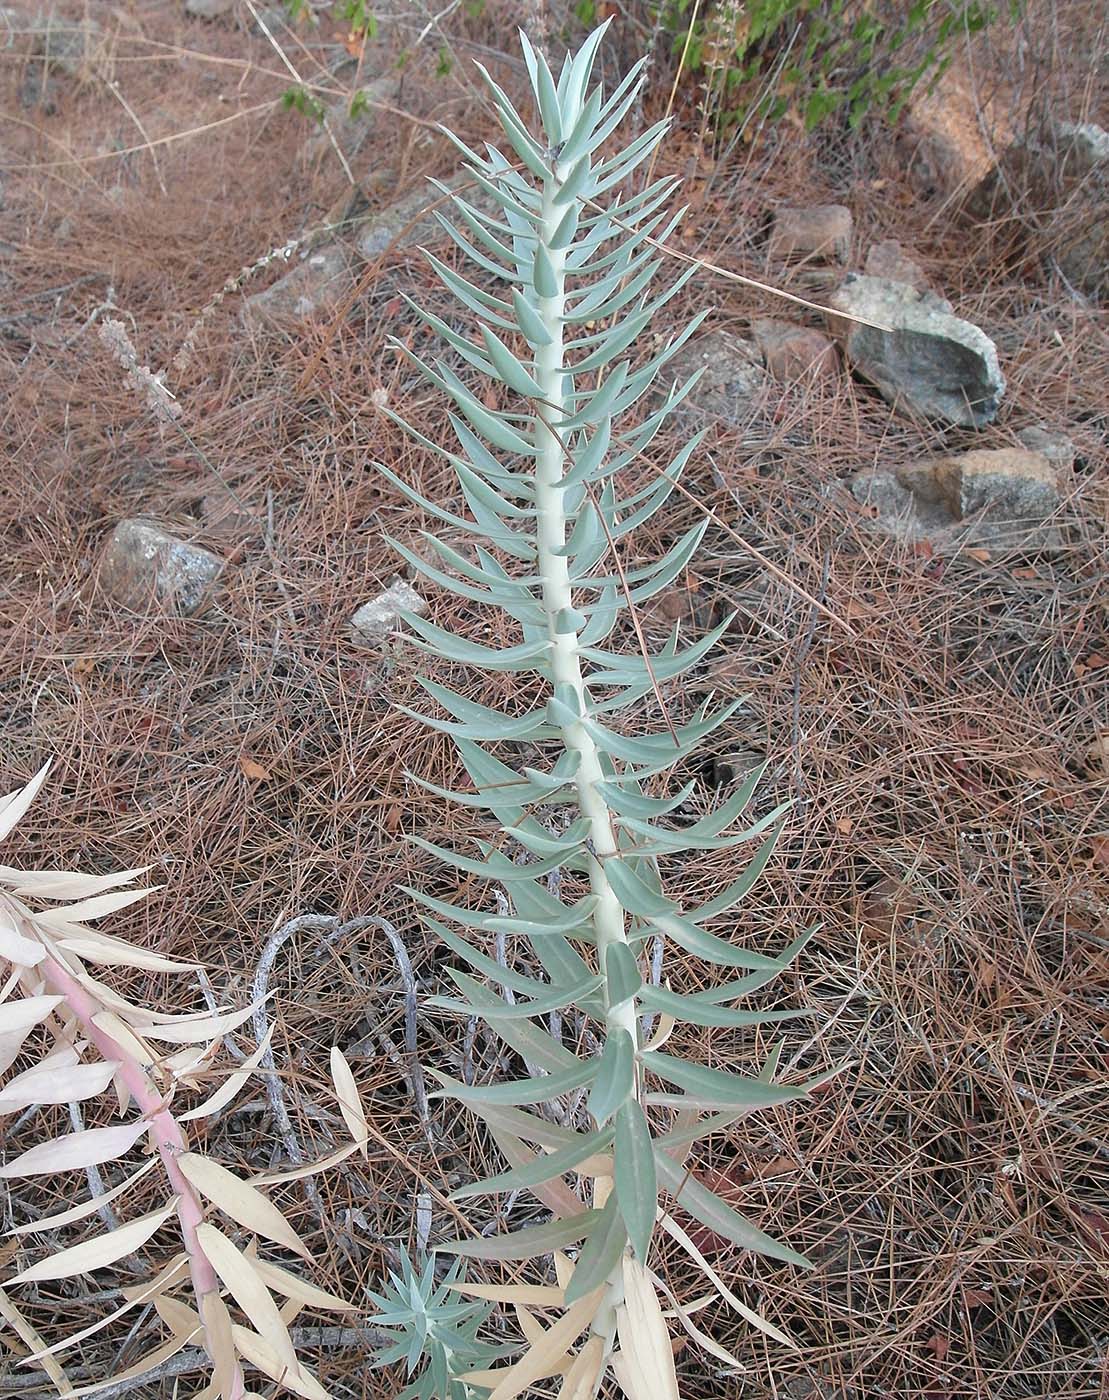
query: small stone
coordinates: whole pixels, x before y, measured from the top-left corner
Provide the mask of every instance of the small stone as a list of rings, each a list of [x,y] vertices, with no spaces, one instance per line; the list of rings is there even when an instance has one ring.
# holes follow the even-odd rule
[[[761,352],[766,369],[773,378],[781,382],[791,382],[812,377],[827,378],[835,374],[837,367],[837,358],[835,346],[831,339],[821,331],[771,319],[759,319],[752,322],[752,335]]]
[[[762,354],[754,342],[724,331],[713,331],[689,341],[666,367],[665,384],[677,381],[679,385],[697,370],[703,369],[703,374],[678,411],[690,409],[716,416],[735,426],[747,427],[757,414],[770,381],[762,363]]]
[[[235,5],[235,0],[186,0],[185,7],[186,14],[192,17],[208,20],[212,20],[224,17],[232,13]]]
[[[864,270],[866,275],[903,283],[919,290],[927,290],[928,280],[920,266],[904,253],[898,240],[890,239],[873,244],[870,248],[865,261]]]
[[[1022,445],[1031,452],[1040,454],[1059,471],[1069,470],[1074,464],[1077,454],[1076,448],[1072,440],[1062,432],[1042,425],[1033,425],[1019,431],[1016,436]]]
[[[849,364],[896,408],[961,427],[980,427],[993,421],[1005,388],[995,344],[976,326],[953,315],[951,305],[938,296],[889,279],[851,275],[831,298],[830,308],[891,329],[887,331],[830,315],[829,326],[843,341]]]
[[[323,319],[335,314],[354,285],[346,252],[339,244],[331,244],[312,252],[298,265],[267,289],[246,299],[241,308],[241,317],[246,328],[257,330],[264,326],[281,326],[302,320]]]
[[[354,640],[379,643],[388,639],[401,622],[401,613],[406,612],[422,615],[428,611],[428,605],[421,595],[404,580],[397,580],[385,591],[356,610],[349,620],[349,627]]]
[[[137,611],[145,609],[153,601],[165,608],[186,615],[198,609],[222,572],[223,561],[206,549],[171,534],[155,523],[140,519],[128,519],[117,525],[105,547],[100,561],[99,580],[104,590],[118,602]]]
[[[769,244],[769,256],[776,261],[813,260],[846,264],[849,258],[853,227],[852,215],[844,205],[828,205],[777,209],[775,214]]]
[[[859,473],[849,482],[853,497],[872,512],[867,526],[877,532],[912,541],[956,536],[962,542],[999,552],[1058,548],[1060,532],[1048,521],[1061,504],[1056,469],[1042,454],[1022,449],[974,450],[955,456],[909,465],[894,471],[868,471]]]

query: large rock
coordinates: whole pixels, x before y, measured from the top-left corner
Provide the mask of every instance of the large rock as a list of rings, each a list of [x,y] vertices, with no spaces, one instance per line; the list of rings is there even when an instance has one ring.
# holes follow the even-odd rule
[[[331,244],[310,252],[299,264],[270,287],[246,299],[240,309],[244,325],[251,330],[274,326],[286,326],[302,320],[327,319],[335,314],[354,286],[348,254],[340,244]]]
[[[919,194],[961,198],[981,183],[995,168],[997,159],[1018,137],[1024,125],[1030,98],[1031,84],[1022,91],[1012,85],[996,63],[987,44],[980,37],[957,50],[952,65],[933,83],[920,83],[910,98],[898,142],[901,157],[911,183]]]
[[[759,415],[771,380],[763,367],[762,353],[753,341],[719,330],[695,337],[683,347],[665,369],[659,384],[681,383],[697,370],[705,371],[681,407],[685,414],[698,411],[718,417],[735,426],[748,427]]]
[[[893,471],[870,470],[857,474],[849,483],[853,497],[872,512],[863,521],[871,530],[909,541],[954,539],[997,552],[1058,548],[1060,534],[1050,519],[1060,505],[1057,469],[1044,455],[1021,448],[974,451],[907,466]]]
[[[1020,228],[1027,246],[1036,254],[1052,259],[1069,283],[1094,297],[1109,294],[1109,133],[1094,124],[1049,120],[1015,141],[967,199],[967,210],[977,218],[1001,221],[1006,230]]]
[[[121,521],[107,542],[100,561],[99,578],[101,587],[118,602],[138,611],[143,610],[153,601],[170,610],[189,615],[198,609],[218,579],[223,569],[223,561],[210,551],[170,533],[157,524],[139,518]]]
[[[829,319],[834,332],[842,338],[849,363],[861,376],[871,382],[894,408],[960,427],[981,427],[993,420],[1005,388],[995,345],[980,328],[955,316],[950,303],[935,295],[889,279],[851,275],[830,299],[830,308],[875,324],[865,325],[834,316]]]
[[[21,27],[32,36],[31,55],[43,61],[45,67],[53,69],[68,76],[78,76],[88,67],[102,41],[102,33],[99,23],[93,19],[68,20],[52,13],[41,13],[37,15],[29,14]]]

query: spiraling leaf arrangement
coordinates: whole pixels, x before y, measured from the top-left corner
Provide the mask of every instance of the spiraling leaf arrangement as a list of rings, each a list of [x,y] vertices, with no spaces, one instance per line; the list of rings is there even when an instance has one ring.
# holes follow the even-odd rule
[[[434,1258],[429,1257],[418,1272],[406,1251],[401,1252],[399,1271],[391,1271],[382,1293],[368,1292],[368,1299],[378,1310],[373,1317],[375,1327],[396,1328],[400,1334],[395,1342],[380,1351],[373,1364],[379,1367],[403,1362],[409,1375],[419,1372],[415,1380],[395,1400],[470,1400],[478,1391],[458,1378],[460,1374],[508,1355],[512,1349],[492,1346],[479,1340],[477,1334],[492,1310],[492,1303],[459,1300],[458,1289],[465,1287],[461,1260],[453,1263],[443,1279],[437,1279]]]
[[[727,624],[685,648],[675,634],[653,659],[605,647],[624,613],[665,590],[691,562],[705,526],[691,528],[656,564],[624,569],[617,562],[628,535],[663,509],[702,438],[698,433],[647,485],[628,490],[621,483],[697,380],[670,385],[645,415],[637,410],[705,313],[642,358],[633,349],[693,269],[659,292],[650,289],[680,215],[665,212],[678,182],[671,176],[628,186],[665,136],[661,121],[612,154],[607,147],[643,84],[641,61],[608,97],[589,84],[604,25],[554,75],[523,35],[523,51],[542,127],[536,134],[480,64],[508,147],[475,152],[453,137],[478,198],[452,195],[457,223],[439,222],[475,268],[470,278],[428,253],[431,268],[474,319],[473,337],[410,302],[450,353],[432,363],[394,344],[449,401],[454,443],[445,449],[396,418],[423,446],[451,462],[469,517],[428,500],[383,466],[392,485],[427,513],[480,540],[469,556],[428,535],[441,564],[397,543],[405,560],[435,585],[504,613],[518,626],[519,641],[501,650],[468,640],[418,616],[406,619],[424,653],[488,670],[543,678],[548,698],[528,713],[509,717],[427,678],[420,682],[446,717],[422,717],[454,740],[474,791],[449,792],[416,778],[438,796],[486,810],[531,859],[521,864],[497,842],[468,855],[416,841],[465,877],[481,877],[506,890],[512,906],[497,914],[410,891],[432,929],[464,966],[449,972],[459,995],[433,999],[440,1009],[484,1020],[531,1068],[527,1079],[468,1086],[432,1070],[442,1091],[480,1116],[510,1164],[505,1172],[456,1191],[457,1199],[528,1188],[551,1211],[551,1221],[501,1236],[438,1246],[459,1255],[519,1261],[555,1253],[559,1288],[491,1292],[524,1312],[528,1350],[514,1365],[470,1374],[500,1400],[547,1376],[562,1376],[563,1395],[593,1396],[610,1368],[630,1396],[676,1395],[672,1356],[648,1264],[661,1191],[707,1228],[739,1247],[804,1266],[802,1257],[765,1235],[684,1169],[690,1144],[753,1111],[804,1097],[805,1088],[774,1083],[772,1062],[755,1078],[699,1066],[661,1048],[674,1024],[740,1028],[781,1020],[791,1013],[738,1011],[730,1005],[779,974],[803,948],[803,936],[774,958],[742,948],[708,926],[746,896],[770,856],[784,809],[743,824],[759,774],[712,814],[678,828],[665,823],[693,786],[662,797],[648,781],[682,763],[737,707],[704,708],[678,729],[627,735],[610,719],[700,663]],[[746,872],[710,901],[689,909],[663,891],[658,858],[693,850],[719,850],[760,841]],[[646,979],[647,951],[658,935],[733,978],[703,992],[681,996]],[[480,946],[498,933],[528,941],[542,977],[506,968]],[[544,1021],[574,1007],[592,1020],[597,1053],[564,1044]],[[534,1107],[568,1094],[584,1095],[593,1125],[584,1131],[554,1124]],[[510,766],[483,746],[508,740],[556,754],[548,767]],[[582,897],[569,904],[545,880],[556,869],[581,878]],[[507,390],[508,409],[491,408],[470,370]],[[570,824],[554,833],[532,813],[562,803]],[[593,1179],[588,1206],[567,1183],[568,1176]],[[548,1329],[527,1311],[530,1304],[562,1313]],[[658,1030],[644,1042],[640,1017],[655,1017]]]
[[[314,1167],[247,1180],[204,1154],[188,1140],[194,1124],[213,1118],[241,1092],[266,1053],[268,1038],[189,1112],[177,1107],[177,1096],[211,1082],[210,1063],[222,1039],[249,1019],[257,1008],[172,1015],[129,1003],[88,968],[195,974],[198,970],[89,926],[93,922],[142,900],[150,889],[127,890],[144,870],[95,877],[62,870],[21,870],[0,864],[0,1120],[51,1105],[79,1106],[112,1092],[120,1122],[85,1128],[40,1142],[0,1166],[0,1178],[11,1181],[87,1173],[113,1162],[124,1178],[114,1187],[46,1218],[33,1219],[12,1230],[25,1257],[28,1235],[44,1233],[51,1251],[15,1270],[0,1289],[0,1314],[25,1345],[20,1362],[42,1367],[62,1396],[74,1393],[65,1372],[65,1351],[112,1323],[152,1303],[168,1333],[167,1340],[130,1367],[102,1377],[103,1386],[140,1376],[188,1345],[203,1345],[211,1362],[211,1381],[200,1393],[209,1400],[247,1400],[244,1370],[253,1370],[305,1400],[326,1400],[327,1392],[297,1355],[288,1324],[301,1308],[350,1311],[352,1306],[266,1257],[275,1249],[310,1261],[311,1254],[262,1187],[309,1174],[366,1147],[366,1122],[347,1063],[337,1048],[331,1054],[339,1107],[356,1140]],[[130,1259],[160,1232],[176,1230],[182,1249],[148,1281],[124,1288],[121,1306],[65,1341],[47,1346],[4,1289],[24,1283],[52,1285]],[[0,800],[0,841],[21,821],[46,777],[46,767],[25,787]],[[160,1183],[156,1208],[120,1224],[113,1217],[151,1172]],[[52,1241],[74,1226],[80,1241],[57,1250]],[[99,1216],[108,1227],[89,1235],[89,1221]]]

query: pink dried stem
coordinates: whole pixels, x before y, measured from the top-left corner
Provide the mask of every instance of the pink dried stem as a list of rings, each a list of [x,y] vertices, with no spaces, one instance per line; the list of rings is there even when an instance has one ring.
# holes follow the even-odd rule
[[[218,1277],[201,1244],[196,1229],[204,1220],[204,1211],[197,1194],[180,1169],[176,1156],[189,1149],[184,1134],[162,1095],[141,1066],[121,1043],[95,1024],[93,1018],[102,1009],[59,960],[54,950],[47,947],[47,956],[35,970],[54,993],[63,996],[67,1006],[80,1024],[83,1032],[107,1061],[118,1062],[118,1074],[133,1099],[149,1122],[153,1141],[162,1161],[171,1187],[178,1199],[177,1211],[194,1290],[199,1304],[206,1294],[220,1289]],[[233,1380],[225,1400],[241,1400],[245,1392],[241,1369],[236,1361]]]

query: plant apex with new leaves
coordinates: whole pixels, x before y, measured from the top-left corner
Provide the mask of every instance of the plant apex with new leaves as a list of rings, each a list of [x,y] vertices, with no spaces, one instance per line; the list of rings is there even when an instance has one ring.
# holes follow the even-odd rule
[[[555,74],[520,35],[540,127],[536,131],[479,64],[508,147],[472,151],[452,135],[477,200],[452,195],[458,223],[439,222],[471,267],[469,277],[428,253],[430,267],[473,319],[473,335],[410,303],[443,344],[444,357],[430,362],[397,340],[394,345],[445,397],[453,440],[446,447],[409,427],[409,433],[452,465],[466,516],[424,497],[384,466],[381,473],[424,512],[475,538],[472,556],[430,536],[443,568],[398,545],[408,563],[439,587],[505,614],[518,638],[501,650],[409,615],[416,647],[433,656],[490,671],[539,676],[547,694],[533,709],[509,716],[426,678],[421,683],[442,713],[424,722],[452,736],[473,790],[450,792],[415,778],[439,796],[488,811],[525,860],[480,841],[478,857],[415,841],[454,870],[504,886],[510,912],[455,904],[412,889],[428,926],[465,967],[449,970],[457,995],[433,998],[433,1007],[484,1021],[529,1067],[529,1077],[500,1084],[461,1084],[432,1069],[441,1091],[478,1115],[510,1166],[454,1196],[530,1191],[548,1219],[505,1234],[437,1246],[443,1252],[489,1260],[553,1259],[558,1282],[464,1292],[515,1307],[528,1346],[513,1364],[461,1373],[472,1392],[509,1400],[545,1377],[559,1377],[562,1400],[594,1397],[609,1372],[633,1400],[670,1400],[678,1394],[673,1355],[651,1264],[652,1237],[659,1222],[708,1273],[721,1297],[762,1330],[786,1340],[727,1290],[662,1203],[664,1196],[732,1245],[803,1266],[807,1261],[757,1229],[684,1168],[692,1143],[758,1109],[805,1097],[806,1088],[775,1083],[776,1055],[755,1078],[707,1068],[662,1049],[675,1026],[745,1027],[785,1020],[791,1013],[738,1011],[728,1004],[763,986],[803,950],[806,934],[776,957],[745,949],[707,926],[745,898],[769,858],[785,809],[779,808],[725,835],[745,814],[759,774],[714,812],[679,828],[664,821],[693,792],[658,793],[655,779],[685,760],[737,707],[702,708],[687,723],[656,733],[629,732],[620,717],[664,683],[692,672],[727,626],[682,649],[677,632],[654,658],[605,645],[633,609],[672,585],[692,560],[706,525],[686,531],[659,562],[630,568],[622,560],[628,535],[663,509],[702,439],[698,434],[660,467],[648,451],[697,378],[667,387],[645,416],[637,410],[707,312],[639,354],[653,317],[693,275],[693,266],[659,293],[650,289],[679,216],[665,211],[678,182],[668,175],[629,189],[629,177],[651,160],[668,127],[659,121],[616,151],[608,148],[644,82],[641,60],[608,96],[590,81],[606,23]],[[718,850],[758,840],[749,868],[711,902],[689,909],[664,892],[661,861],[690,850]],[[649,979],[646,947],[661,938],[692,958],[744,975],[693,995],[679,995]],[[505,966],[480,946],[494,934],[531,949],[527,974]],[[586,1107],[573,1127],[530,1109],[569,1094]],[[547,762],[513,766],[489,747],[522,741]],[[559,1038],[572,1016],[587,1018],[597,1052]],[[739,1364],[695,1327],[675,1302],[675,1317],[718,1360]],[[570,812],[569,824],[553,831],[532,813],[554,803]],[[648,460],[655,476],[627,487],[628,468]],[[481,381],[502,386],[494,409]],[[567,1179],[592,1182],[588,1201]],[[535,1312],[557,1314],[546,1327]]]
[[[107,876],[0,867],[0,1117],[51,1105],[93,1103],[111,1089],[121,1124],[84,1129],[38,1143],[0,1166],[0,1178],[11,1180],[70,1173],[114,1163],[124,1175],[119,1185],[63,1211],[16,1227],[15,1236],[76,1228],[87,1237],[20,1268],[0,1286],[0,1312],[29,1349],[20,1362],[41,1366],[61,1396],[75,1394],[58,1355],[142,1304],[152,1303],[169,1332],[168,1339],[141,1360],[77,1394],[140,1376],[191,1343],[206,1348],[213,1376],[203,1395],[211,1400],[246,1400],[245,1369],[253,1369],[304,1400],[326,1400],[327,1391],[297,1356],[287,1324],[301,1308],[348,1311],[350,1305],[261,1255],[273,1245],[310,1261],[311,1255],[283,1215],[258,1186],[201,1153],[189,1140],[190,1124],[213,1116],[230,1102],[260,1062],[265,1043],[204,1101],[185,1114],[173,1102],[182,1091],[196,1089],[223,1036],[237,1029],[257,1008],[171,1015],[133,1005],[88,971],[117,968],[192,974],[196,966],[172,961],[89,925],[142,899],[149,889],[124,889],[146,872],[138,869]],[[47,1346],[4,1289],[24,1283],[64,1280],[112,1265],[135,1253],[171,1225],[179,1234],[181,1249],[147,1284],[125,1288],[123,1307],[74,1336]],[[87,1235],[87,1221],[104,1216],[152,1171],[162,1178],[161,1202],[153,1210],[108,1230]],[[342,1113],[356,1139],[318,1166],[332,1165],[366,1145],[365,1121],[347,1064],[337,1049],[331,1062]],[[25,787],[0,800],[0,841],[8,836],[28,810],[47,775],[47,765]],[[140,1156],[144,1139],[152,1155]]]

